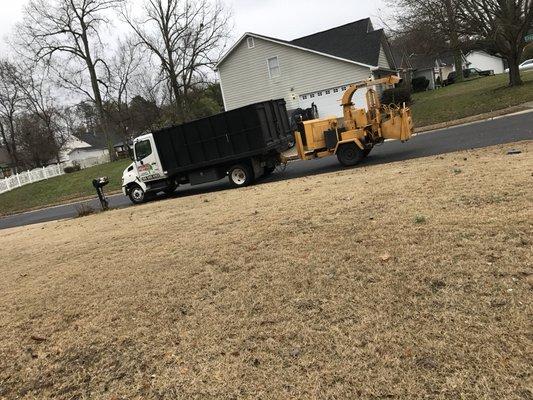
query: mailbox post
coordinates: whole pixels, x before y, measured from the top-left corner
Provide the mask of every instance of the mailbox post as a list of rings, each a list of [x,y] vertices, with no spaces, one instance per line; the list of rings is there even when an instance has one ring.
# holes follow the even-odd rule
[[[103,188],[105,186],[109,183],[109,181],[108,177],[101,177],[93,179],[92,183],[96,190],[100,203],[101,203],[102,211],[104,211],[108,210],[108,201],[105,195]]]

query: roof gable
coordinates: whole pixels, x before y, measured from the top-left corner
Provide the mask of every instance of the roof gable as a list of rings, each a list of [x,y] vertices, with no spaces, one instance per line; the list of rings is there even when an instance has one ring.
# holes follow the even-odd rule
[[[294,40],[289,43],[306,48],[354,61],[370,65],[377,66],[384,33],[382,29],[374,30],[369,18],[367,18],[300,38]]]
[[[370,68],[377,68],[379,60],[380,49],[386,38],[382,29],[374,31],[370,18],[361,20],[296,39],[291,41],[287,41],[262,35],[251,33],[245,33],[229,50],[220,60],[217,64],[217,69],[239,44],[247,37],[255,37],[283,45],[318,54]],[[382,46],[386,52],[389,62],[394,61],[387,46]]]

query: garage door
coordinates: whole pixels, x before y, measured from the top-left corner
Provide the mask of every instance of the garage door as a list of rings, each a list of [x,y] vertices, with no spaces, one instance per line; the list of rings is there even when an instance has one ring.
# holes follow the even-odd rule
[[[338,86],[338,87],[312,92],[303,94],[299,96],[299,107],[305,109],[311,107],[313,102],[317,107],[320,118],[324,117],[333,116],[342,117],[343,115],[341,104],[341,99],[349,84]],[[353,102],[357,108],[366,108],[366,101],[365,99],[366,89],[359,89],[354,95]]]

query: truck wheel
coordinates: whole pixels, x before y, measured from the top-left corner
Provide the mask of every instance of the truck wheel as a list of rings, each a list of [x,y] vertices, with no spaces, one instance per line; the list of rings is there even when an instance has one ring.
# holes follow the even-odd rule
[[[338,148],[337,153],[337,157],[339,162],[344,166],[354,166],[358,164],[364,157],[364,151],[357,146],[354,142],[350,142],[352,143],[347,143],[343,144]]]
[[[253,171],[251,167],[245,164],[238,164],[231,167],[228,173],[230,183],[234,187],[242,187],[250,185],[253,181],[254,175]]]
[[[144,202],[145,200],[145,193],[143,189],[139,186],[137,185],[133,185],[129,190],[129,197],[132,203],[136,204],[140,204]]]

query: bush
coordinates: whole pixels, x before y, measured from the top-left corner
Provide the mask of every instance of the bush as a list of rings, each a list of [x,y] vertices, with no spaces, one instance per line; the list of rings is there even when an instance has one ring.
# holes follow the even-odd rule
[[[67,173],[69,173],[76,172],[81,170],[81,168],[80,164],[75,162],[72,166],[68,166],[64,168],[64,172]]]
[[[409,105],[412,101],[411,96],[411,89],[404,87],[395,87],[397,88],[392,88],[384,90],[381,97],[381,103],[385,105],[394,104],[401,105],[405,103]]]
[[[417,77],[412,79],[412,86],[414,91],[417,92],[425,91],[428,87],[430,82],[427,78],[423,77]]]

